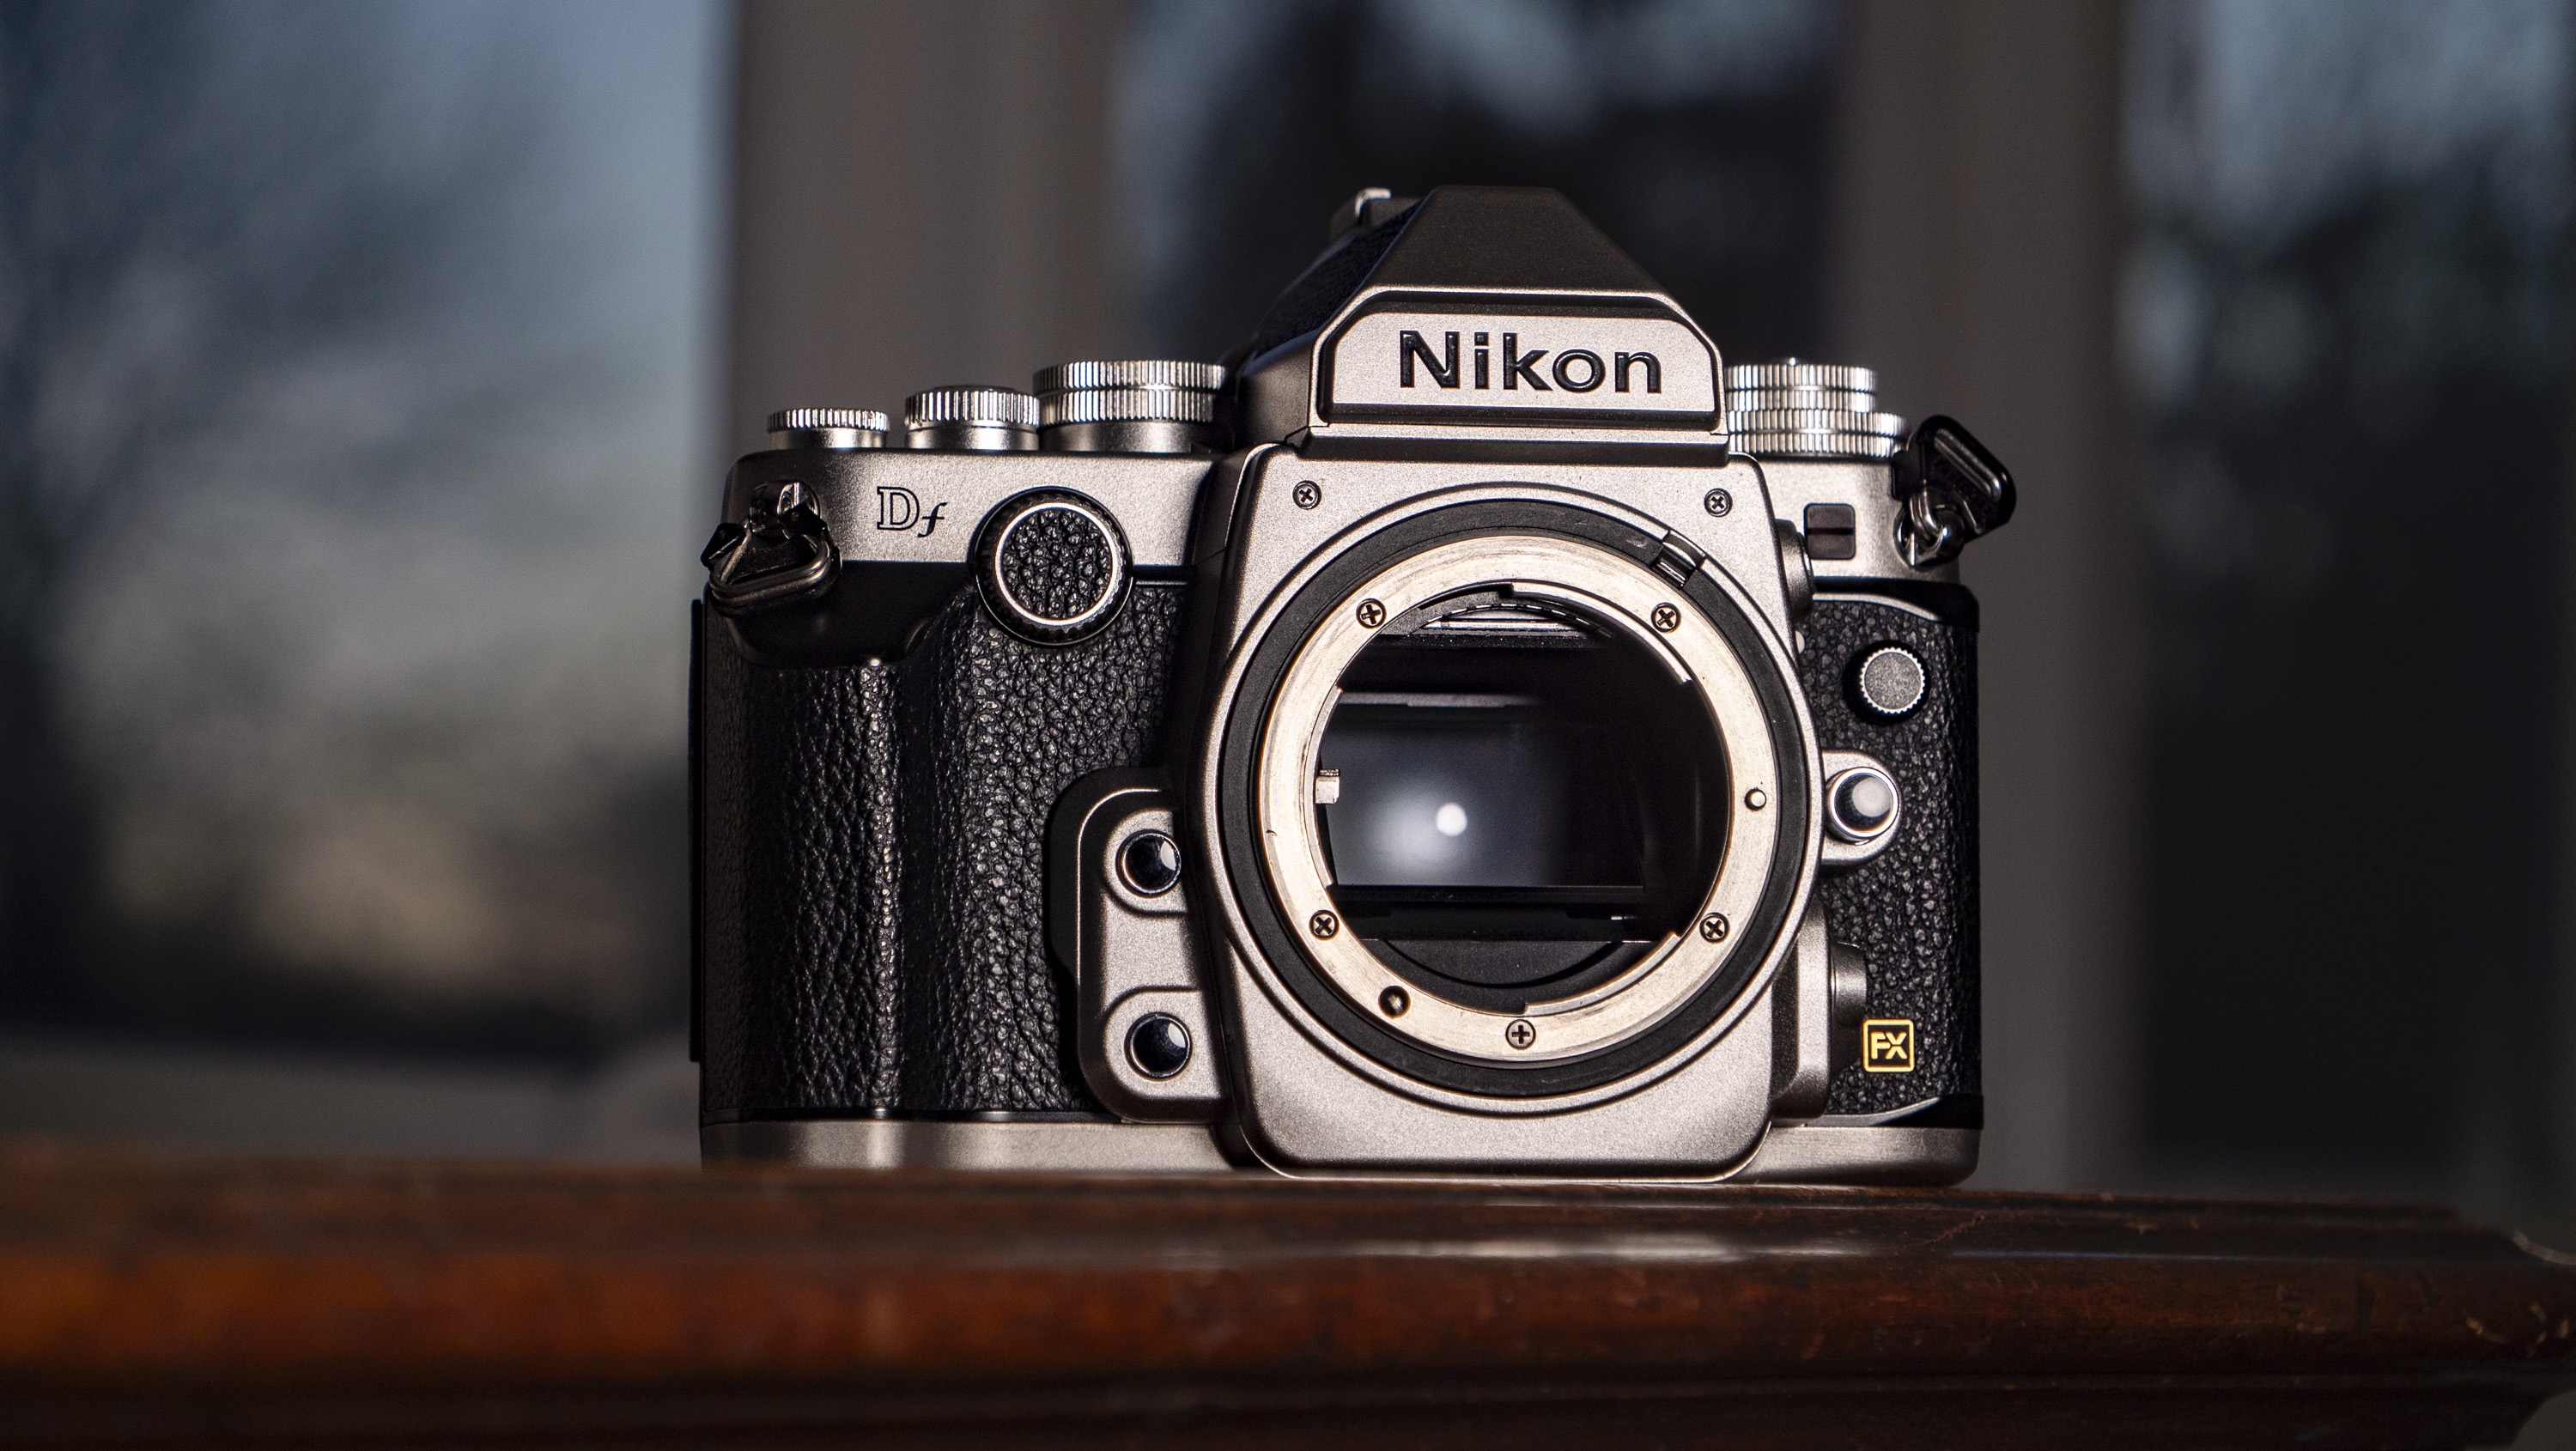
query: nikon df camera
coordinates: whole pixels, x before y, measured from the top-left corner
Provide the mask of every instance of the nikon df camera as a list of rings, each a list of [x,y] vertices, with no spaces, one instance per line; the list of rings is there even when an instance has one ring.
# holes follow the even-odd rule
[[[869,410],[788,410],[730,474],[695,627],[691,698],[697,1051],[706,1157],[860,1167],[1940,1184],[1972,1171],[1979,1129],[1975,602],[1956,575],[1961,547],[2011,514],[2008,474],[1958,423],[1876,412],[1869,370],[1790,361],[1735,366],[1656,283],[1553,191],[1452,187],[1412,200],[1366,191],[1336,215],[1332,241],[1225,362],[1077,361],[1038,374],[1033,389],[935,388],[912,397],[900,426]]]

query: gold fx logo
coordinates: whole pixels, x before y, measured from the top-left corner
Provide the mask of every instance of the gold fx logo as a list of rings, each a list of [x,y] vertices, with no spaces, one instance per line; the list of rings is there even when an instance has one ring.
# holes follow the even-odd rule
[[[1865,1071],[1880,1073],[1912,1072],[1915,1066],[1915,1024],[1910,1020],[1866,1020],[1862,1026],[1863,1038],[1862,1065]]]

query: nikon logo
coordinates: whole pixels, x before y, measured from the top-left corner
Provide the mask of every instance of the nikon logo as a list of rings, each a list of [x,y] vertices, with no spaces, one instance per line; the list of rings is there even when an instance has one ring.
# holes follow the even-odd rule
[[[1573,393],[1587,393],[1614,379],[1615,392],[1628,392],[1640,371],[1645,393],[1662,393],[1662,363],[1654,353],[1617,351],[1606,365],[1601,353],[1579,347],[1560,350],[1546,371],[1556,388]],[[1408,329],[1400,332],[1398,361],[1399,387],[1415,388],[1417,360],[1436,387],[1460,389],[1460,334],[1456,329],[1444,332],[1444,354],[1436,357],[1420,332]],[[1501,389],[1512,392],[1525,385],[1536,392],[1550,391],[1550,384],[1537,369],[1550,356],[1547,349],[1521,350],[1519,333],[1506,330],[1501,335]],[[1490,331],[1473,332],[1473,388],[1481,392],[1493,387],[1494,361]]]
[[[1651,423],[1666,427],[1708,428],[1717,412],[1716,375],[1710,351],[1694,332],[1677,321],[1652,317],[1473,315],[1379,312],[1357,318],[1332,344],[1329,385],[1321,399],[1327,420],[1424,414],[1546,414],[1549,421]]]

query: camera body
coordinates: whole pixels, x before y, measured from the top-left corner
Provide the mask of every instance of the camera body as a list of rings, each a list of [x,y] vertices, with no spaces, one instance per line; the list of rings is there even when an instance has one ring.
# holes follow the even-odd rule
[[[1954,1182],[1973,1169],[1978,1126],[1974,600],[1956,580],[1958,548],[2010,515],[2010,477],[1956,424],[1875,413],[1866,371],[1785,362],[1730,370],[1690,318],[1556,194],[1444,187],[1416,203],[1365,192],[1231,364],[1073,364],[1039,376],[1037,393],[943,389],[915,397],[899,440],[882,415],[816,410],[773,417],[773,447],[735,465],[696,620],[691,688],[697,1050],[706,1154],[845,1165],[1828,1182]]]

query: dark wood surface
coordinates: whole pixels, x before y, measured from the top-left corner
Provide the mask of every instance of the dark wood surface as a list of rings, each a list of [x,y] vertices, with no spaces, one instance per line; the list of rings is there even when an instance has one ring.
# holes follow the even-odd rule
[[[1636,1190],[1308,1184],[1256,1178],[1103,1181],[414,1164],[158,1161],[27,1149],[0,1151],[0,1438],[10,1442],[657,1445],[1429,1446],[2460,1446],[2504,1443],[2541,1399],[2576,1384],[2576,1271],[2436,1209],[2042,1197],[1916,1191]]]

